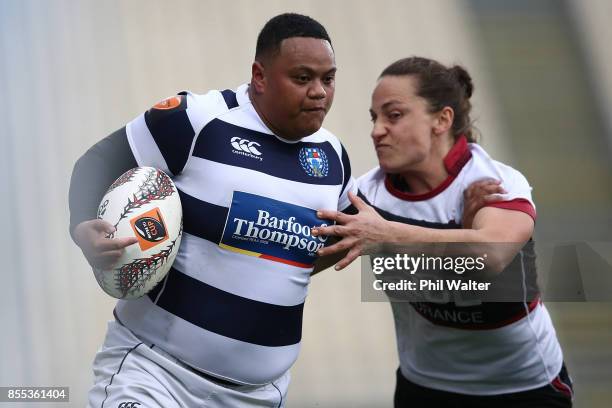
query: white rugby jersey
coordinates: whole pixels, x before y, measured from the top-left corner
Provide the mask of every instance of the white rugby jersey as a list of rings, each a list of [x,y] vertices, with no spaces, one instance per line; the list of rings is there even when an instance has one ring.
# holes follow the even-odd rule
[[[551,382],[561,369],[563,356],[549,314],[537,296],[532,302],[496,303],[482,303],[478,305],[462,306],[455,303],[408,302],[392,302],[401,372],[409,380],[425,387],[464,394],[488,395],[523,391],[540,387]],[[502,202],[490,204],[495,207],[523,211],[535,219],[536,215],[529,184],[522,174],[510,167],[494,160],[477,144],[469,144],[462,136],[443,161],[450,176],[439,186],[426,194],[410,194],[397,189],[386,174],[378,166],[358,179],[360,193],[385,219],[433,228],[460,228],[463,205],[463,192],[471,183],[486,178],[499,179],[508,193]],[[535,282],[535,256],[531,240],[514,260],[524,272],[525,287]]]
[[[349,206],[348,191],[356,192],[356,184],[351,176],[348,156],[336,137],[324,129],[296,142],[284,140],[274,135],[260,119],[248,97],[248,85],[243,85],[235,91],[211,91],[204,95],[183,92],[160,103],[128,124],[126,130],[130,146],[139,166],[154,166],[171,174],[180,194],[183,210],[183,237],[175,262],[167,277],[145,297],[135,300],[119,301],[115,310],[119,320],[143,341],[161,348],[196,369],[238,383],[258,385],[268,383],[282,375],[296,360],[300,346],[303,308],[316,250],[325,244],[326,237],[311,237],[310,228],[326,223],[315,216],[317,208],[336,208],[342,210]]]

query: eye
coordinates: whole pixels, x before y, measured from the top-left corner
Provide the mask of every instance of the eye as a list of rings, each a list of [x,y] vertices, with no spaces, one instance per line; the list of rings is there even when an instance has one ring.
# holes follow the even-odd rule
[[[294,77],[296,81],[297,82],[303,84],[308,83],[310,80],[310,76],[305,74],[300,74]]]
[[[375,114],[371,113],[370,116],[370,121],[374,123],[376,121],[377,117]]]
[[[388,113],[387,116],[391,121],[395,121],[400,119],[403,115],[402,116],[402,112],[396,111],[392,111]]]
[[[335,76],[333,75],[328,75],[330,76],[326,76],[323,81],[324,81],[325,84],[328,85],[332,84],[335,80]]]

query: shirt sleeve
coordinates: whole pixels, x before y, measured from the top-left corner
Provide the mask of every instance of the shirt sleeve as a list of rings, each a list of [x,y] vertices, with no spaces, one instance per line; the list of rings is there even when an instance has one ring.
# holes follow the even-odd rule
[[[351,167],[349,158],[345,148],[341,146],[342,151],[341,156],[342,165],[343,169],[343,183],[341,192],[338,203],[338,211],[347,211],[351,212],[351,203],[348,197],[348,193],[350,192],[356,195],[357,193],[357,184],[354,178],[351,173]]]
[[[69,229],[71,236],[75,227],[81,222],[91,220],[96,218],[98,206],[108,187],[121,175],[128,170],[138,166],[127,142],[125,126],[100,141],[85,152],[77,161],[74,166],[70,182],[69,195],[70,223]]]
[[[532,188],[524,176],[518,171],[507,166],[501,170],[502,178],[502,187],[508,192],[502,196],[502,201],[494,202],[486,205],[492,207],[523,212],[532,217],[535,222],[537,215],[531,192]]]
[[[190,111],[195,103],[193,96],[187,92],[182,92],[177,95],[166,99],[158,103],[150,109],[137,117],[126,126],[128,143],[139,166],[149,166],[158,168],[174,176],[179,174],[184,167],[189,157],[192,145],[196,134],[190,118]]]

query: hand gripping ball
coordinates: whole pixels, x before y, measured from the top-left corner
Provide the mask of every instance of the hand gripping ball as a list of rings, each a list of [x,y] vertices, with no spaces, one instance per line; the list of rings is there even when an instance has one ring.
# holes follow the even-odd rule
[[[126,237],[136,237],[139,242],[125,248],[124,253],[113,267],[107,270],[94,269],[95,277],[104,291],[111,296],[121,299],[133,299],[145,295],[166,276],[177,254],[182,234],[182,208],[178,192],[172,180],[161,170],[150,167],[137,167],[124,173],[109,187],[99,206],[97,218],[104,220],[115,226],[116,231],[107,238]]]

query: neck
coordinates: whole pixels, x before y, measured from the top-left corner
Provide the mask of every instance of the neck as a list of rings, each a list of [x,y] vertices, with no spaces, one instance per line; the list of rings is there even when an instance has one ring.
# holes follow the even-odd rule
[[[444,163],[444,159],[453,146],[454,143],[452,137],[435,138],[430,152],[427,158],[412,169],[399,173],[400,176],[410,189],[410,193],[417,194],[423,194],[433,190],[441,184],[449,175]]]

